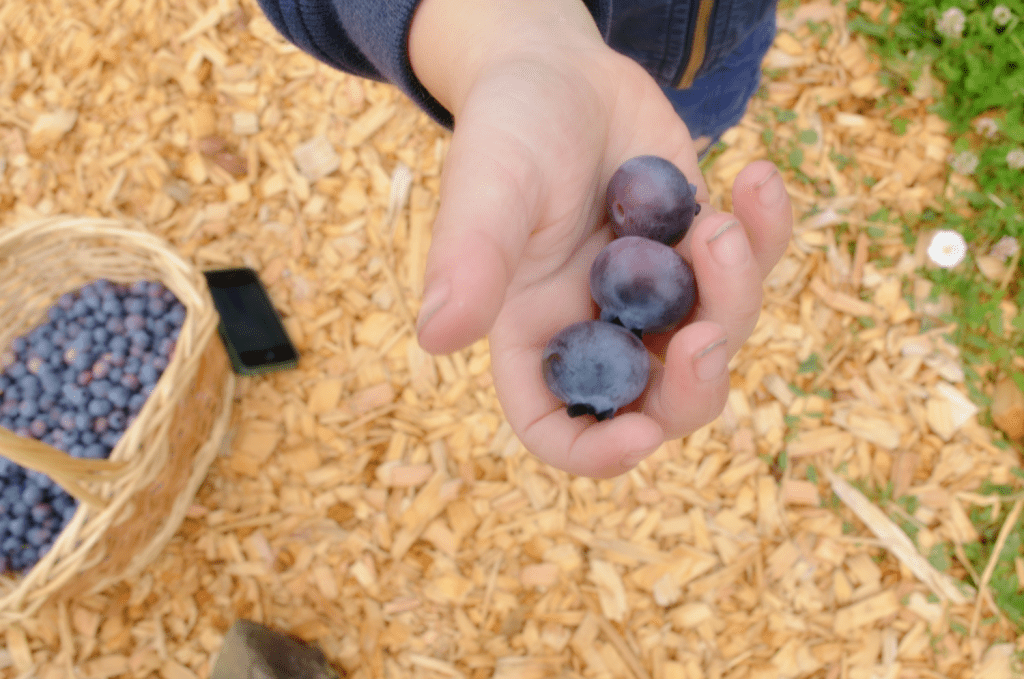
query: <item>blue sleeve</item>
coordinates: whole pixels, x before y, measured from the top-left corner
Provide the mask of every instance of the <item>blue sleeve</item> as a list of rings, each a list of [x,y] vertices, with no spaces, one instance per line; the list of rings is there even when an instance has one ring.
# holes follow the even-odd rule
[[[412,70],[408,49],[408,38],[413,16],[419,0],[257,0],[268,19],[284,37],[315,58],[337,69],[365,78],[392,83],[440,125],[452,130],[454,122],[451,114],[423,87]],[[607,33],[610,0],[584,0],[603,36]]]

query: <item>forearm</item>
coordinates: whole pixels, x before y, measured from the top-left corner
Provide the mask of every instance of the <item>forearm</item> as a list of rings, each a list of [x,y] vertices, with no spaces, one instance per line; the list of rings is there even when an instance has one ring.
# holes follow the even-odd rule
[[[534,49],[543,50],[554,42],[585,45],[604,45],[593,16],[581,0],[422,0],[413,17],[409,38],[409,52],[411,65],[416,76],[427,90],[456,117],[469,90],[484,66],[514,52],[523,53]]]

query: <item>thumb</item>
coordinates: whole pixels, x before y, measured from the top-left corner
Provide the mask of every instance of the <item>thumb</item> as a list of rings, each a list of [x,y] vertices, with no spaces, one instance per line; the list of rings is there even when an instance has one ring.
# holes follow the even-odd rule
[[[505,131],[477,120],[469,111],[453,134],[442,177],[440,206],[435,222],[426,264],[424,294],[417,323],[418,340],[424,349],[432,354],[449,354],[472,344],[490,331],[504,302],[505,295],[536,219],[540,181],[524,144]]]

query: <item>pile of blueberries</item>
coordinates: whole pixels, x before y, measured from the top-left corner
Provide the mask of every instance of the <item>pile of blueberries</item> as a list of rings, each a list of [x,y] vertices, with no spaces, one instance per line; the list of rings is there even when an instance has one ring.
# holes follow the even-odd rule
[[[598,422],[613,416],[618,409],[638,398],[648,384],[650,364],[642,333],[667,332],[690,314],[698,297],[693,269],[673,247],[684,238],[700,208],[695,199],[696,186],[687,182],[682,172],[668,160],[651,155],[635,157],[623,163],[611,177],[606,194],[607,209],[616,238],[597,255],[590,272],[590,293],[601,310],[600,319],[575,323],[558,332],[545,347],[542,365],[543,376],[550,391],[567,405],[568,416],[594,415]]]
[[[101,279],[62,296],[47,312],[47,321],[12,342],[8,350],[0,354],[0,425],[23,437],[36,438],[76,458],[106,459],[134,420],[172,358],[177,339],[186,316],[186,307],[159,281],[140,281],[128,286]],[[50,548],[78,507],[76,501],[46,475],[26,469],[0,456],[0,572],[20,572],[30,569]]]

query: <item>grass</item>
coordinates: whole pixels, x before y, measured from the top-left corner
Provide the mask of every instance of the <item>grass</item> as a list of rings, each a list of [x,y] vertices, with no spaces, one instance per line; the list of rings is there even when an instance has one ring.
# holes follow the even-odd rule
[[[1024,355],[1024,311],[1007,323],[1002,318],[1005,300],[1024,310],[1024,293],[1020,247],[1024,237],[1024,66],[1024,3],[1020,0],[940,0],[911,0],[886,7],[877,23],[859,11],[859,0],[846,5],[851,14],[850,30],[869,37],[887,80],[898,97],[909,93],[920,78],[930,75],[942,83],[942,91],[931,110],[948,122],[954,149],[950,170],[970,177],[974,187],[960,196],[967,209],[955,209],[947,203],[943,211],[909,216],[904,229],[904,241],[912,249],[924,228],[958,232],[967,243],[967,260],[954,268],[926,268],[918,274],[932,282],[935,293],[946,293],[953,299],[953,312],[942,320],[956,323],[951,339],[961,350],[970,398],[983,409],[991,405],[987,387],[1006,374],[1024,389],[1024,376],[1014,360]],[[1016,560],[1024,556],[1024,518],[1018,518],[999,554],[992,553],[1007,516],[1007,502],[1021,493],[1019,481],[1016,486],[985,484],[980,492],[1001,497],[998,513],[988,506],[974,506],[968,514],[980,538],[963,549],[973,573],[982,573],[994,557],[997,563],[988,584],[1001,611],[1019,630],[1024,631],[1024,583],[1019,582]],[[1002,246],[1007,274],[992,281],[980,273],[978,259],[996,254]],[[935,545],[928,557],[932,564],[946,572],[952,571],[954,550],[950,544]],[[905,132],[907,121],[893,120],[895,132]],[[904,519],[898,522],[914,537],[914,527]],[[970,574],[963,579],[977,586]]]
[[[923,78],[932,78],[942,85],[930,110],[948,122],[954,152],[949,160],[948,176],[958,173],[972,188],[962,191],[953,202],[943,200],[942,209],[890,219],[888,214],[871,215],[879,226],[871,236],[876,239],[888,224],[903,222],[902,241],[912,251],[926,232],[943,231],[959,233],[968,248],[965,259],[953,267],[925,267],[916,273],[933,284],[933,297],[949,295],[954,310],[940,321],[956,326],[948,339],[960,348],[970,399],[982,409],[981,422],[990,425],[991,388],[997,380],[1007,375],[1024,389],[1024,286],[1024,92],[1024,0],[906,0],[900,4],[890,1],[876,21],[860,9],[860,0],[851,0],[846,4],[850,31],[866,36],[881,67],[880,79],[890,90],[876,105],[886,111],[901,107]],[[960,556],[950,543],[937,544],[925,555],[935,567],[977,587],[973,574],[982,574],[992,558],[997,559],[989,584],[993,598],[1007,619],[1024,633],[1024,582],[1019,582],[1019,559],[1024,558],[1024,515],[1016,520],[999,555],[992,552],[1013,501],[1024,492],[1024,472],[1016,468],[1014,485],[985,484],[979,492],[999,499],[1000,512],[979,505],[968,512],[980,540],[964,546]],[[813,130],[798,130],[792,138],[782,139],[772,131],[795,120],[795,112],[772,108],[760,117],[765,129],[763,141],[772,160],[791,173],[807,192],[828,199],[833,187],[816,182],[799,170],[805,147],[818,141]],[[919,529],[914,520],[916,498],[892,498],[891,489],[861,487],[914,540]],[[1005,273],[993,280],[982,274],[978,261],[999,260]],[[812,356],[800,366],[801,374],[820,371],[820,358]],[[896,135],[905,134],[911,121],[894,115],[891,122]],[[840,171],[857,161],[833,151],[830,157]],[[832,28],[811,24],[811,32],[824,38]],[[1009,301],[1018,311],[1012,319],[1003,317]],[[827,497],[822,505],[838,509],[838,498]],[[782,0],[780,10],[800,4],[795,0]],[[997,435],[995,444],[1005,448],[1013,444]],[[808,467],[806,477],[817,480],[818,470]],[[781,455],[773,464],[784,469],[787,459]]]

